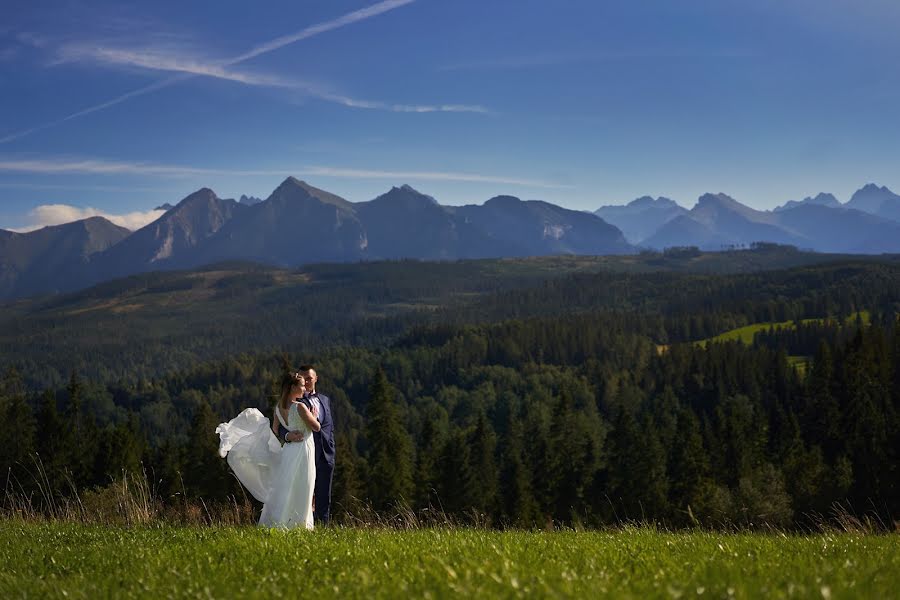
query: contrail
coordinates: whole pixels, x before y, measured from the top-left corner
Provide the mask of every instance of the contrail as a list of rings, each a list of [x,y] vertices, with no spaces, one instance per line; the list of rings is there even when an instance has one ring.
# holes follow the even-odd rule
[[[76,118],[87,115],[120,103],[131,98],[139,96],[190,78],[194,76],[190,74],[180,74],[173,76],[119,96],[103,103],[90,107],[56,120],[25,130],[8,135],[0,139],[0,144],[24,137],[32,133],[49,128]]]
[[[368,7],[351,12],[332,20],[310,26],[296,33],[279,37],[255,47],[240,55],[222,62],[221,66],[231,66],[271,52],[299,41],[360,21],[376,16],[414,2],[416,0],[385,0]],[[105,102],[82,110],[59,119],[5,136],[0,139],[0,144],[6,143],[85,115],[113,106],[132,98],[137,97],[191,78],[197,75],[185,73],[173,76],[124,94]]]

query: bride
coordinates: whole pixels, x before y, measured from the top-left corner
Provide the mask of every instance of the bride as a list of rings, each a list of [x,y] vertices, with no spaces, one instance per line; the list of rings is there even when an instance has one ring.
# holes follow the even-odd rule
[[[309,409],[304,403],[295,400],[305,393],[303,377],[295,372],[282,377],[280,396],[271,423],[258,409],[249,408],[227,423],[220,424],[216,430],[220,437],[219,455],[225,458],[241,483],[259,500],[264,503],[259,526],[304,526],[308,529],[313,529],[313,493],[316,475],[314,441],[311,432],[320,430],[316,408]],[[277,438],[278,422],[290,432],[285,437],[289,442],[282,447]]]

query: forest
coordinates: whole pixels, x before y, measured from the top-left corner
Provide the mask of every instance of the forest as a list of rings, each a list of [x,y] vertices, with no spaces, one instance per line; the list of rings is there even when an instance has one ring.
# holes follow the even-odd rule
[[[282,302],[270,305],[293,335],[287,337],[268,316],[230,316],[212,338],[227,341],[228,356],[203,353],[203,330],[184,312],[184,329],[192,332],[191,343],[180,348],[178,335],[143,345],[147,327],[178,324],[162,311],[148,315],[120,313],[104,332],[118,344],[91,344],[87,326],[50,328],[34,316],[21,319],[45,329],[4,332],[0,466],[6,474],[5,509],[27,497],[35,510],[48,510],[56,500],[75,497],[86,506],[102,506],[104,493],[129,473],[143,473],[163,506],[200,500],[210,513],[241,502],[255,508],[217,454],[216,425],[252,405],[270,415],[283,365],[315,364],[320,376],[319,390],[332,399],[338,445],[333,510],[338,521],[403,512],[497,527],[602,526],[634,520],[678,527],[814,528],[847,514],[891,529],[900,509],[900,266],[891,260],[853,260],[780,269],[725,273],[610,269],[529,269],[526,260],[503,268],[494,263],[430,265],[394,263],[379,267],[382,279],[355,274],[338,287],[321,287],[304,296],[282,291]],[[700,341],[748,324],[763,324],[753,341]],[[161,351],[177,356],[175,368],[139,369]],[[63,375],[59,348],[84,351]],[[119,283],[120,289],[91,291],[105,303],[132,284]],[[267,273],[270,289],[267,302],[278,292],[278,278]],[[419,306],[414,310],[384,310],[404,304]],[[355,269],[344,265],[338,279]],[[298,314],[288,318],[285,303]]]

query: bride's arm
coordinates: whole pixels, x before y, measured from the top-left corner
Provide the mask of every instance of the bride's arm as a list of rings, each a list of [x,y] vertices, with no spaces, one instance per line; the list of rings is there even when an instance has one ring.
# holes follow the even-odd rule
[[[321,426],[316,416],[302,403],[298,403],[296,406],[299,414],[301,418],[312,431],[317,432],[319,431]]]
[[[278,407],[276,406],[273,411],[271,423],[271,427],[274,434],[277,439],[279,436],[278,421],[277,414],[274,412],[278,410]]]

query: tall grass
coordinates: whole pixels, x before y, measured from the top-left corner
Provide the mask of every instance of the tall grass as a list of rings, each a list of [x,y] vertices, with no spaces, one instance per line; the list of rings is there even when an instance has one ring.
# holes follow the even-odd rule
[[[22,482],[10,470],[7,474],[0,514],[4,518],[31,521],[71,522],[89,524],[125,526],[156,524],[201,525],[246,525],[255,523],[254,508],[247,496],[240,498],[232,497],[226,502],[207,503],[203,498],[189,498],[182,492],[175,497],[163,498],[146,469],[136,472],[122,471],[105,486],[79,490],[68,473],[64,478],[66,486],[62,489],[54,488],[39,455],[34,455],[30,466],[25,470],[28,481]]]
[[[208,526],[248,526],[257,524],[260,506],[244,493],[240,498],[233,496],[224,501],[208,502],[202,498],[191,498],[183,490],[171,497],[162,497],[157,484],[144,468],[138,472],[122,472],[105,486],[78,491],[71,477],[65,477],[65,489],[54,489],[41,459],[36,454],[27,473],[30,485],[25,485],[9,471],[0,508],[0,518],[33,522],[63,522],[115,526],[159,525]],[[351,507],[333,506],[334,525],[360,529],[412,530],[441,528],[520,529],[513,524],[492,523],[488,516],[473,510],[461,515],[448,514],[439,503],[418,510],[401,499],[388,511],[378,511],[365,501],[353,498]],[[876,534],[900,531],[900,521],[884,519],[874,510],[860,512],[848,503],[834,503],[828,514],[805,514],[805,527],[789,530],[762,522],[755,525],[752,530],[774,533],[835,533]],[[615,530],[631,527],[648,528],[658,531],[677,531],[663,522],[619,517],[615,522],[600,529]],[[694,520],[693,531],[716,531],[726,533],[751,532],[747,525],[721,520],[711,526]],[[579,520],[568,524],[556,523],[549,519],[542,526],[529,529],[556,530],[588,530]]]

